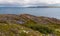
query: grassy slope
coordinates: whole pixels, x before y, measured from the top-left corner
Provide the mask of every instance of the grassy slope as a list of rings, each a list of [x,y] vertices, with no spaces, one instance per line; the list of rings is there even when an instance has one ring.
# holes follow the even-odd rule
[[[23,26],[30,28],[36,31],[39,31],[42,35],[45,34],[47,36],[47,35],[52,36],[50,35],[55,36],[60,36],[60,24],[39,24],[32,23],[28,24],[23,24]]]
[[[31,18],[28,18],[26,15],[21,15],[21,16],[14,16],[14,15],[12,16],[12,15],[7,15],[7,16],[6,15],[0,15],[0,36],[15,36],[16,35],[16,36],[31,36],[32,35],[32,36],[41,36],[41,35],[43,36],[46,35],[46,36],[51,36],[52,35],[52,36],[60,36],[60,24],[57,23],[55,23],[56,21],[50,19],[48,20],[48,19],[44,19],[44,17],[39,17],[39,18],[38,17],[36,21],[38,21],[38,22],[35,22],[36,17],[34,16],[34,18],[31,17]],[[24,24],[19,24],[19,23],[16,23],[18,20],[21,20],[21,19],[24,20],[25,22]],[[45,23],[45,22],[48,22],[48,23]],[[7,18],[7,20],[5,18]],[[39,20],[41,20],[40,22]],[[43,22],[41,23],[41,22]],[[38,23],[39,22],[39,23]],[[29,33],[28,33],[29,32]],[[27,34],[28,33],[28,34]]]
[[[17,24],[6,24],[0,23],[0,36],[38,36],[42,35],[38,32],[34,31],[31,29]]]

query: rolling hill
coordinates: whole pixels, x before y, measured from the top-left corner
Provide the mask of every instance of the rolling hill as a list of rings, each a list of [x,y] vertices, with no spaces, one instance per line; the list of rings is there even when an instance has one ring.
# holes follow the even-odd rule
[[[0,36],[59,36],[60,34],[60,20],[55,18],[51,18],[42,16],[36,16],[28,14],[22,14],[18,15],[14,14],[0,14]]]

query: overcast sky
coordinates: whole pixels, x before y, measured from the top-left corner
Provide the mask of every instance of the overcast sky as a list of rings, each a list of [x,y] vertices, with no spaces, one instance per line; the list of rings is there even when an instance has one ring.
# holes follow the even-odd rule
[[[0,0],[0,4],[4,6],[4,4],[12,4],[21,6],[22,5],[26,6],[35,5],[40,5],[44,4],[42,5],[54,4],[60,4],[60,0]]]

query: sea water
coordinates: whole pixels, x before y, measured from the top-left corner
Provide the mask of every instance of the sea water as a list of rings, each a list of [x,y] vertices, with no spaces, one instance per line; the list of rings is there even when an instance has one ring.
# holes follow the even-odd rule
[[[0,7],[0,14],[30,14],[38,16],[41,16],[52,17],[60,19],[60,8],[29,8],[17,7]]]

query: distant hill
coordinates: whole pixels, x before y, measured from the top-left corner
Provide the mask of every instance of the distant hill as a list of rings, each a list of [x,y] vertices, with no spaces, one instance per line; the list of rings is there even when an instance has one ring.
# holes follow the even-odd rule
[[[55,18],[51,18],[42,16],[36,16],[28,14],[22,14],[18,15],[14,14],[0,14],[0,36],[56,36],[60,36],[60,20]],[[2,34],[3,34],[4,35],[2,35]]]
[[[30,8],[60,8],[60,6],[29,6],[31,7],[27,7]]]

